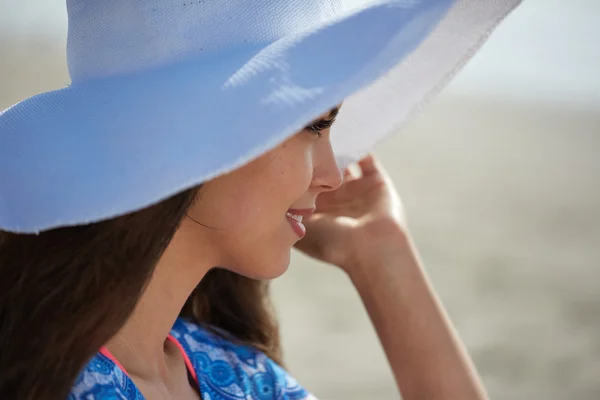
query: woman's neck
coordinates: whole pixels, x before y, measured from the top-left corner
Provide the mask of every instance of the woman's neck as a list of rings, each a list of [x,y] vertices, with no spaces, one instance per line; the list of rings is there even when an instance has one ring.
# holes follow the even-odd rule
[[[205,260],[213,260],[208,247],[198,243],[198,234],[189,231],[197,228],[184,224],[175,235],[159,261],[150,280],[128,320],[117,333],[106,343],[106,347],[121,364],[129,374],[148,381],[166,380],[169,376],[173,358],[179,358],[178,350],[166,339],[189,296],[213,264]],[[200,264],[197,260],[204,260]]]

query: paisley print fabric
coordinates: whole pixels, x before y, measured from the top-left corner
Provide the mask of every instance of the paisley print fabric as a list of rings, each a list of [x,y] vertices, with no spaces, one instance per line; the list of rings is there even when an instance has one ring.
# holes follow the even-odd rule
[[[311,395],[281,367],[263,353],[252,347],[236,344],[192,322],[178,318],[170,334],[180,345],[190,360],[196,375],[203,400],[317,400]],[[127,374],[105,355],[98,353],[81,372],[70,393],[68,400],[106,400],[110,399],[129,400],[140,400],[144,398]]]

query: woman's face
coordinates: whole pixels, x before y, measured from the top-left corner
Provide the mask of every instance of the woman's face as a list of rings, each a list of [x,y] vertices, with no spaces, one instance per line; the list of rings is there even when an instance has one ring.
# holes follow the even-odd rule
[[[343,176],[335,160],[331,145],[328,127],[337,113],[336,108],[310,124],[315,129],[323,129],[320,134],[308,128],[296,134],[277,147],[244,166],[230,173],[206,182],[200,190],[198,200],[189,211],[184,223],[192,233],[190,240],[202,241],[209,246],[212,259],[220,266],[254,279],[269,279],[281,275],[289,265],[291,247],[303,236],[303,227],[287,215],[290,211],[307,216],[314,210],[317,197],[320,193],[338,188],[343,180]]]

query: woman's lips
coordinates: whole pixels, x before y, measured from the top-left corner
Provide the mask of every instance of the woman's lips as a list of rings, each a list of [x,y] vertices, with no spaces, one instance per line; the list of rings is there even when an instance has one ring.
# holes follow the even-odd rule
[[[294,232],[302,239],[306,234],[306,229],[305,227],[300,220],[296,219],[299,218],[303,218],[299,216],[291,216],[292,214],[288,212],[287,214],[286,212],[286,218],[290,224]]]
[[[287,211],[288,213],[306,218],[310,217],[315,211],[315,207],[311,207],[313,208],[297,209],[290,209]]]
[[[313,206],[312,208],[300,209],[289,209],[286,213],[286,218],[290,224],[295,233],[302,239],[306,234],[306,229],[302,221],[303,218],[308,218],[314,213],[315,209]]]

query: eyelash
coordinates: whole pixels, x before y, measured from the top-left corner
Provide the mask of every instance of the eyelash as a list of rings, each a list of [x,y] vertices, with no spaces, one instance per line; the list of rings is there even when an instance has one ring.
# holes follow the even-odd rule
[[[308,131],[312,134],[314,134],[319,137],[323,136],[321,132],[328,129],[332,126],[335,121],[335,118],[331,119],[322,119],[313,124],[309,125],[304,129]]]

